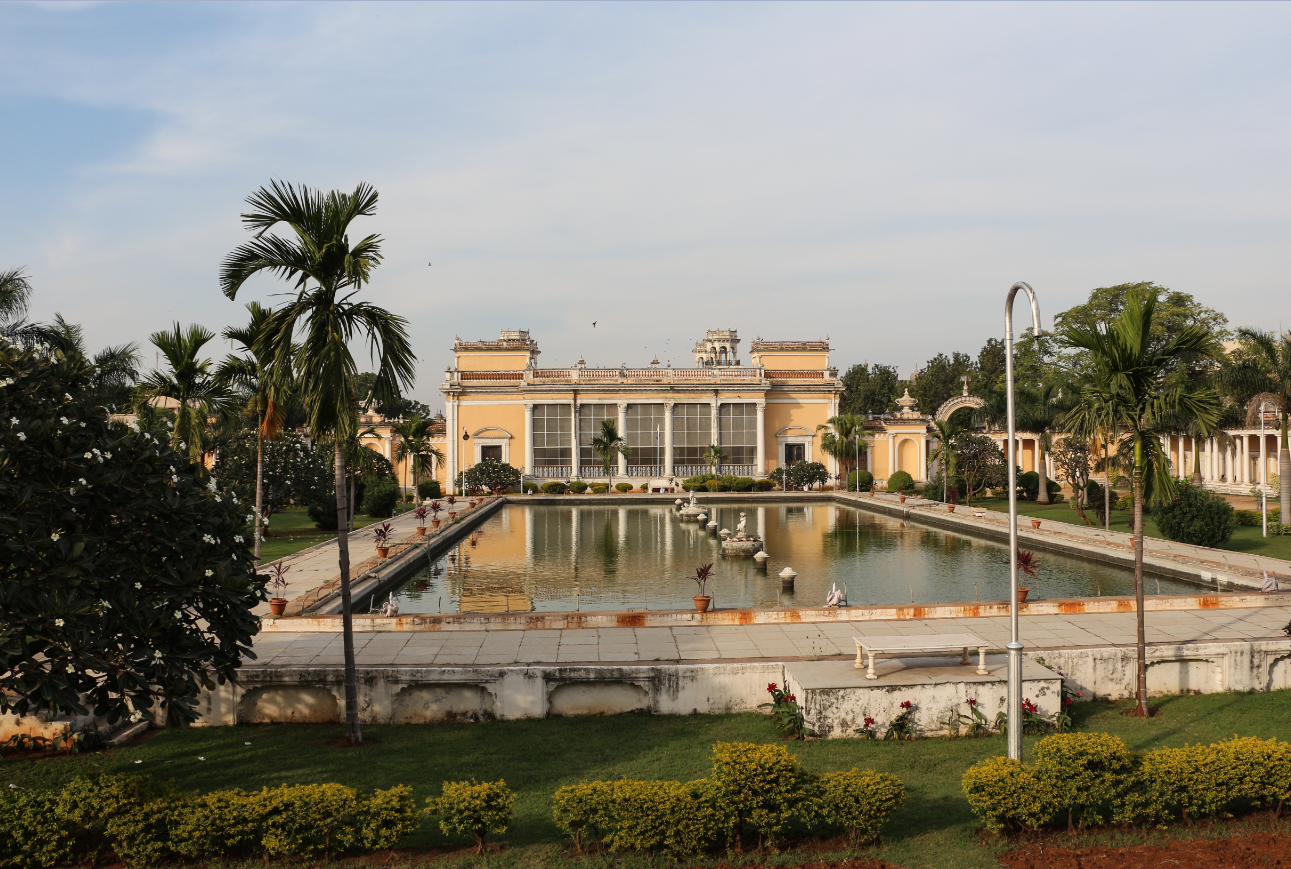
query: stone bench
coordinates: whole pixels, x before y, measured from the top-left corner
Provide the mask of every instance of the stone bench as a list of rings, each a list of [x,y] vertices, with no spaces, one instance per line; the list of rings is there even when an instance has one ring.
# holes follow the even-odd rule
[[[970,664],[969,648],[977,648],[979,653],[978,675],[988,674],[985,662],[987,643],[974,635],[968,634],[930,634],[926,635],[913,635],[854,637],[857,649],[855,669],[866,666],[862,656],[868,656],[867,679],[877,679],[874,660],[876,654],[905,654],[917,652],[944,651],[962,651],[962,664]]]

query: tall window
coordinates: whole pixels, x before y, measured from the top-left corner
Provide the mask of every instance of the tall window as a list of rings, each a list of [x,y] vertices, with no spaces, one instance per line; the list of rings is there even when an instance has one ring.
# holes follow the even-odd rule
[[[756,405],[751,403],[742,404],[722,404],[719,408],[719,421],[722,450],[728,457],[727,462],[734,465],[754,465],[756,460],[757,432],[757,418]]]
[[[580,471],[580,475],[597,476],[603,475],[603,461],[593,450],[591,444],[592,439],[600,434],[603,420],[609,420],[617,425],[617,406],[613,404],[580,404],[579,409],[579,444],[580,466],[588,470]]]
[[[664,408],[663,404],[630,404],[627,410],[626,421],[627,432],[626,437],[631,450],[628,460],[629,467],[658,467],[661,474],[663,465],[665,425]]]
[[[535,468],[569,467],[571,459],[572,420],[569,406],[554,404],[535,404],[533,411],[533,448]]]
[[[706,464],[702,454],[712,442],[711,404],[676,404],[674,408],[673,425],[674,464],[678,466],[694,466]]]

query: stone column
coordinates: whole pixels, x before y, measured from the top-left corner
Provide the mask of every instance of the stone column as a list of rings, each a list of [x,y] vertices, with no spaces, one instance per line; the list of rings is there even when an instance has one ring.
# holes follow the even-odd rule
[[[626,433],[627,419],[626,421],[628,403],[624,402],[617,403],[617,426],[620,437],[626,438]],[[618,457],[618,469],[617,473],[621,476],[626,477],[628,472],[627,457],[620,453]]]
[[[766,458],[765,449],[766,443],[765,422],[765,401],[756,403],[756,463],[754,476],[759,477],[766,474]]]
[[[896,437],[890,432],[888,433],[889,445],[888,451],[889,453],[889,459],[888,474],[889,478],[898,471],[897,464],[897,460]]]
[[[532,476],[537,476],[534,461],[534,404],[530,402],[524,403],[525,419],[524,444],[524,459],[527,473]]]
[[[452,396],[446,396],[446,442],[445,446],[446,458],[447,489],[449,494],[456,494],[455,482],[457,474],[457,446],[459,439],[457,432],[457,408]]]
[[[920,439],[919,459],[920,463],[920,480],[927,480],[928,465],[928,437],[926,431]]]
[[[576,395],[571,402],[572,421],[571,428],[571,476],[575,479],[579,479],[581,475],[580,442],[579,411],[579,405]]]
[[[675,402],[665,402],[664,458],[664,476],[670,476],[674,475],[674,414]]]
[[[718,397],[715,393],[712,400],[711,421],[711,443],[721,446],[719,407],[720,402]]]
[[[1236,450],[1235,445],[1230,445],[1225,452],[1224,461],[1225,459],[1223,473],[1226,478],[1226,482],[1231,484],[1236,482],[1235,470],[1236,466],[1235,456]]]
[[[1249,437],[1245,434],[1240,435],[1240,453],[1238,459],[1240,464],[1239,473],[1239,479],[1242,484],[1249,484],[1249,469],[1250,465],[1249,452]]]

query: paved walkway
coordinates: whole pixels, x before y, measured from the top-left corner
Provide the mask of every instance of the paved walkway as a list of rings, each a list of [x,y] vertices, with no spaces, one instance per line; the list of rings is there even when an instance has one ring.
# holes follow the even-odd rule
[[[354,635],[360,667],[403,666],[412,667],[563,663],[647,663],[657,661],[722,661],[760,659],[789,660],[855,654],[852,636],[907,635],[972,632],[1000,650],[1009,641],[1008,617],[969,618],[785,625],[528,630],[362,632]],[[1148,612],[1147,642],[1170,643],[1286,638],[1280,631],[1291,619],[1291,606],[1239,609]],[[1134,613],[1022,616],[1021,637],[1029,650],[1134,644],[1136,638]],[[253,644],[259,658],[251,666],[342,666],[342,649],[340,633],[271,633],[258,636]]]

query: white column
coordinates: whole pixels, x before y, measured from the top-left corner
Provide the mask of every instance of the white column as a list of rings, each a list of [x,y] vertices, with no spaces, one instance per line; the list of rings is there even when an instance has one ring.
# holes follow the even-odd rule
[[[524,459],[527,473],[532,476],[537,476],[534,460],[534,404],[527,401],[524,405],[525,415],[524,446]]]
[[[714,395],[711,406],[711,443],[721,446],[719,411],[719,401],[718,396]]]
[[[766,442],[765,427],[765,401],[756,403],[756,464],[754,476],[759,477],[766,474],[766,461],[765,446]]]
[[[1259,454],[1259,477],[1258,481],[1262,489],[1267,483],[1268,468],[1266,457],[1266,435],[1261,435]]]
[[[1223,472],[1227,483],[1236,483],[1235,471],[1236,465],[1235,457],[1236,449],[1235,445],[1230,445],[1225,452],[1225,466]]]
[[[928,447],[928,438],[926,432],[920,439],[919,453],[920,469],[920,480],[927,480]]]
[[[617,406],[617,426],[620,437],[626,438],[627,414],[627,402],[619,402]],[[628,472],[627,457],[620,453],[618,457],[618,475],[626,477]]]
[[[889,443],[889,460],[888,473],[889,479],[898,470],[896,462],[897,460],[896,437],[890,431],[888,435]]]
[[[571,427],[571,476],[575,479],[579,479],[581,472],[579,414],[579,405],[576,397],[571,403],[572,422]]]
[[[457,474],[457,444],[459,440],[457,433],[457,408],[452,396],[446,396],[446,461],[447,487],[449,494],[456,494],[455,482]]]
[[[1245,434],[1240,435],[1240,448],[1239,463],[1240,461],[1239,477],[1241,484],[1249,484],[1249,469],[1250,465],[1249,454],[1249,437]]]
[[[1207,439],[1207,450],[1206,463],[1207,479],[1213,482],[1217,479],[1217,466],[1216,445],[1214,437]]]
[[[674,402],[665,402],[665,411],[664,452],[664,476],[672,476],[674,472]]]

